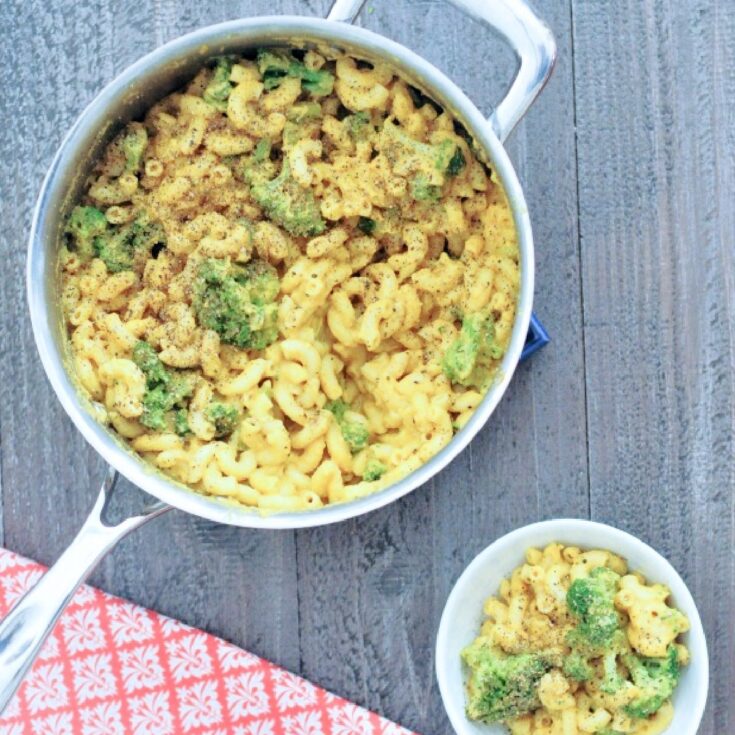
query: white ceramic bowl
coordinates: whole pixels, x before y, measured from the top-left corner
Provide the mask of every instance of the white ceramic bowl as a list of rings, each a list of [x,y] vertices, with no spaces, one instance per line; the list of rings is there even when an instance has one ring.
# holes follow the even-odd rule
[[[507,729],[499,725],[485,725],[468,720],[465,714],[465,668],[460,659],[460,651],[476,637],[484,616],[482,610],[484,600],[497,592],[501,581],[525,560],[525,551],[530,547],[542,548],[553,541],[585,549],[597,548],[609,550],[625,558],[631,570],[641,572],[649,582],[663,583],[670,588],[673,604],[688,616],[692,629],[682,637],[691,653],[691,663],[682,669],[682,676],[673,697],[675,716],[665,735],[695,735],[702,717],[708,692],[708,652],[700,617],[691,594],[682,579],[670,563],[651,547],[627,533],[606,525],[585,520],[557,519],[525,526],[498,539],[478,555],[460,576],[448,598],[440,623],[436,647],[437,677],[442,698],[451,723],[458,735],[507,735]]]

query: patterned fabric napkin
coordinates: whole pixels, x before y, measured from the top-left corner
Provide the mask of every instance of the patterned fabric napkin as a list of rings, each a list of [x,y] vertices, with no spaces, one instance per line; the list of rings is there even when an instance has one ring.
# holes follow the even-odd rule
[[[210,635],[85,585],[80,589],[45,644],[39,658],[0,719],[0,735],[413,735],[410,731],[330,693],[262,659]],[[43,573],[44,567],[0,548],[0,612],[2,616]]]

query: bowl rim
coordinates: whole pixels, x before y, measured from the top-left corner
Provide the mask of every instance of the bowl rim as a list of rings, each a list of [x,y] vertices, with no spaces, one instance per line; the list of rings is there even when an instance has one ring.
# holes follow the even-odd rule
[[[485,117],[459,87],[431,63],[401,44],[361,27],[318,18],[286,15],[238,19],[201,28],[161,45],[123,70],[94,97],[77,119],[59,145],[40,190],[32,221],[27,258],[27,292],[34,338],[47,376],[66,413],[99,455],[134,484],[171,506],[213,521],[253,528],[290,529],[323,525],[352,518],[391,503],[425,483],[448,464],[463,449],[488,420],[506,390],[520,358],[530,321],[534,281],[533,240],[527,206],[520,183],[506,152]],[[502,183],[511,208],[518,236],[521,280],[512,337],[495,383],[488,391],[466,425],[439,452],[403,478],[377,492],[352,501],[330,504],[321,509],[267,514],[196,492],[150,467],[147,462],[129,450],[90,415],[63,364],[63,356],[54,341],[55,324],[48,314],[54,307],[48,304],[43,292],[47,256],[56,258],[47,233],[40,234],[48,228],[50,201],[59,196],[64,176],[89,129],[101,130],[103,122],[111,117],[114,106],[133,83],[180,59],[190,57],[207,48],[209,57],[217,54],[217,44],[236,38],[243,48],[253,45],[258,34],[304,41],[309,40],[340,44],[385,58],[400,72],[415,77],[443,102],[451,104],[453,115],[459,112]]]
[[[564,543],[564,535],[579,532],[588,534],[592,542],[587,548],[597,548],[619,553],[607,543],[594,545],[595,536],[612,536],[635,548],[642,558],[650,559],[666,571],[666,575],[659,574],[657,579],[648,581],[663,583],[670,588],[679,609],[686,608],[690,624],[688,647],[701,662],[700,669],[703,675],[695,681],[693,701],[686,704],[689,715],[688,725],[694,728],[685,735],[696,732],[703,716],[707,701],[709,686],[709,659],[706,636],[699,612],[692,593],[672,563],[658,551],[637,536],[611,525],[591,520],[574,518],[556,518],[532,523],[515,529],[498,538],[478,553],[464,569],[453,585],[442,612],[436,638],[435,653],[435,671],[443,704],[453,728],[458,735],[476,735],[476,728],[484,728],[484,724],[470,721],[465,715],[464,675],[461,700],[457,701],[452,684],[453,678],[450,673],[451,657],[459,656],[459,651],[453,650],[449,640],[455,610],[458,606],[463,589],[482,570],[491,565],[494,557],[517,546],[521,554],[528,548],[539,547],[552,542],[534,543],[532,537],[552,533],[557,543]],[[662,734],[675,735],[670,725]]]

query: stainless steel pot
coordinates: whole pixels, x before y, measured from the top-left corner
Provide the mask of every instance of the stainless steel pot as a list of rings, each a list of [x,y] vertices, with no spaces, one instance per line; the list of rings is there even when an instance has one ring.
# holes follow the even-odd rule
[[[35,339],[46,373],[62,405],[84,436],[109,464],[111,468],[93,508],[76,538],[38,584],[26,594],[0,625],[0,710],[6,705],[68,601],[102,556],[127,533],[172,507],[216,521],[240,526],[276,529],[316,526],[347,519],[388,504],[419,486],[445,467],[484,425],[507,388],[525,344],[531,318],[534,272],[532,235],[524,194],[502,144],[541,90],[552,70],[556,51],[552,34],[522,0],[450,0],[453,4],[501,34],[517,53],[520,67],[507,95],[487,120],[462,91],[438,69],[408,49],[377,34],[351,25],[365,0],[336,0],[326,20],[296,16],[262,17],[232,21],[202,29],[168,43],[129,67],[105,88],[84,111],[61,144],[40,191],[30,236],[27,275],[28,298]],[[468,423],[445,448],[409,476],[370,497],[313,511],[263,516],[254,511],[193,492],[152,469],[107,428],[95,421],[88,405],[75,388],[65,368],[67,353],[58,296],[57,247],[63,222],[92,165],[106,143],[125,122],[142,114],[156,101],[183,84],[210,56],[262,46],[284,44],[300,45],[324,41],[368,60],[385,60],[448,109],[466,126],[506,189],[519,235],[521,280],[516,319],[509,348],[501,366],[501,379],[489,392]],[[118,471],[158,501],[140,513],[114,525],[106,521],[105,512]]]

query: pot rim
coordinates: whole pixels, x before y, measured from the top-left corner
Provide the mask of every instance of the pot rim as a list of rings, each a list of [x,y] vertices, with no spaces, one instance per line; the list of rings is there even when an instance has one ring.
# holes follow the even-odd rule
[[[522,189],[508,155],[489,122],[460,88],[430,62],[404,46],[381,35],[359,27],[319,18],[287,15],[239,19],[201,28],[162,45],[132,64],[106,85],[81,113],[60,144],[41,187],[32,220],[27,259],[27,292],[34,338],[46,374],[66,413],[100,456],[134,484],[169,505],[210,520],[246,528],[289,529],[318,526],[349,519],[387,505],[427,482],[459,454],[486,423],[508,386],[520,358],[530,322],[534,281],[533,242],[529,214]],[[166,67],[200,55],[202,61],[223,51],[269,43],[304,42],[327,42],[367,57],[381,57],[400,73],[421,86],[463,122],[500,179],[512,211],[518,238],[521,280],[512,335],[497,378],[465,426],[440,451],[408,475],[382,490],[355,500],[332,504],[313,510],[265,514],[233,502],[198,493],[161,473],[132,450],[108,428],[95,420],[65,368],[63,353],[57,338],[60,321],[45,284],[55,273],[59,205],[64,208],[63,194],[68,193],[69,168],[92,132],[97,133],[110,123],[113,108],[135,84]],[[50,221],[57,218],[55,233],[49,233]]]

